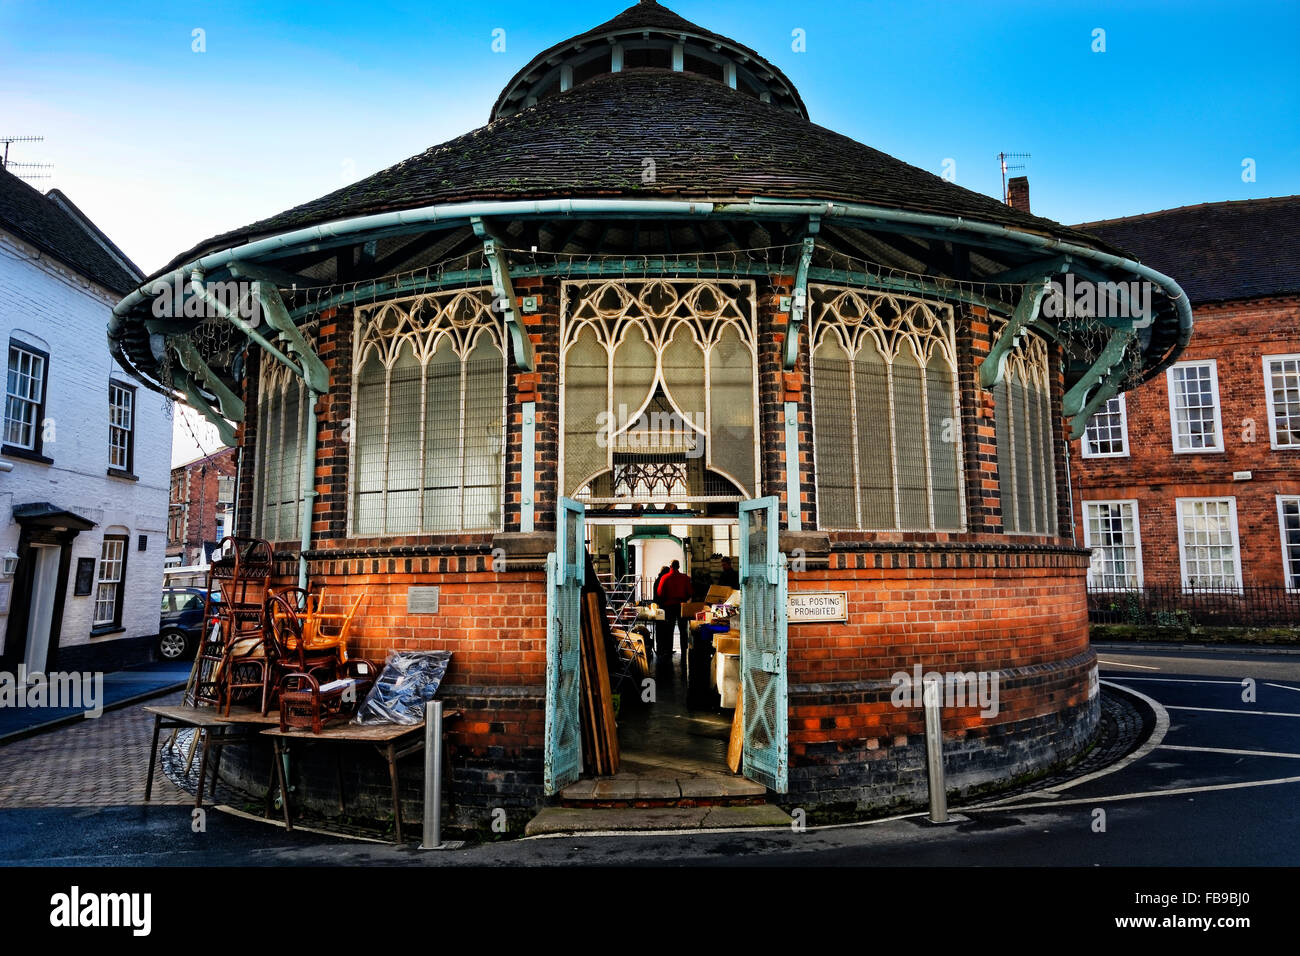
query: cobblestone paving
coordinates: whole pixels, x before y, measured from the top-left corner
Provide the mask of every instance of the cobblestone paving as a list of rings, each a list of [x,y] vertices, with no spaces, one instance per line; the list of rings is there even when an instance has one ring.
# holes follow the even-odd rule
[[[100,807],[144,804],[144,791],[154,716],[145,712],[142,705],[133,705],[59,729],[0,746],[0,808],[73,807]],[[174,785],[157,767],[151,803],[166,805],[192,804],[194,798]],[[179,704],[183,695],[179,692],[150,702],[158,704]]]

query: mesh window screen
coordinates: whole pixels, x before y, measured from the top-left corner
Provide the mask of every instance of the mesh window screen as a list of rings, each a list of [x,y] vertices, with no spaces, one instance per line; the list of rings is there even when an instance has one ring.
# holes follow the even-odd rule
[[[1033,532],[1037,530],[1033,507],[1035,497],[1033,493],[1034,484],[1031,472],[1029,392],[1024,380],[1016,380],[1010,384],[1011,414],[1013,423],[1012,462],[1012,475],[1019,530]]]
[[[854,447],[853,431],[850,363],[841,345],[832,337],[826,337],[812,354],[819,388],[813,391],[813,412],[818,431],[818,439],[814,448],[814,461],[818,475],[824,476],[818,487],[818,509],[824,524],[834,527],[855,527],[857,523],[855,477],[852,468],[837,467],[837,459],[842,458],[844,449]],[[892,515],[892,494],[889,508]]]
[[[754,489],[754,461],[755,439],[753,406],[755,387],[751,353],[734,326],[727,326],[710,352],[709,361],[709,453],[710,464],[737,480],[741,488]]]
[[[903,530],[959,529],[965,525],[959,430],[956,426],[955,348],[950,308],[902,296],[810,285],[814,341],[820,342],[813,355],[811,383],[819,525],[826,529]],[[841,346],[852,343],[847,354]]]
[[[1022,344],[1007,356],[1002,379],[993,389],[995,405],[995,434],[1000,484],[999,491],[1004,527],[1008,533],[1056,534],[1055,497],[1055,461],[1049,392],[1047,387],[1048,365],[1046,342],[1034,334],[1026,332]],[[994,336],[1000,335],[1002,330],[995,325]]]
[[[499,322],[490,311],[491,290],[482,288],[419,296],[358,309],[355,431],[353,436],[352,521],[354,535],[497,530],[502,521],[505,360]]]
[[[353,428],[354,443],[352,465],[352,477],[354,489],[353,529],[355,534],[363,536],[382,535],[384,526],[385,448],[385,398],[387,375],[378,351],[372,351],[362,364],[358,373]]]
[[[926,386],[928,406],[928,424],[933,488],[934,526],[940,529],[958,529],[962,526],[959,472],[959,463],[957,455],[959,428],[953,383],[954,371],[942,356],[935,352],[926,367]]]
[[[467,528],[482,529],[498,527],[501,522],[501,484],[503,465],[502,371],[504,356],[494,339],[481,332],[465,364],[464,415],[463,525]]]
[[[609,439],[613,429],[609,417],[609,368],[608,355],[594,328],[588,325],[567,352],[565,361],[564,412],[565,447],[562,458],[565,494],[572,494],[592,476],[608,466]],[[603,443],[599,432],[601,414],[606,415],[606,432]]]
[[[897,526],[894,465],[892,453],[894,432],[888,369],[873,340],[865,340],[857,356],[854,371],[855,388],[852,396],[857,425],[858,455],[861,513],[861,524],[847,523],[843,527],[892,528]],[[843,445],[831,447],[830,465],[844,458],[844,449],[855,448],[850,440]]]
[[[425,416],[423,502],[422,529],[427,532],[455,531],[458,525],[459,501],[458,466],[460,458],[460,437],[459,418],[461,398],[460,379],[460,359],[456,356],[451,338],[444,335],[425,367],[425,391],[427,407]]]
[[[300,513],[302,468],[301,457],[306,430],[311,420],[311,410],[308,406],[305,387],[288,369],[268,359],[263,363],[258,412],[258,437],[256,445],[258,490],[254,498],[259,504],[255,525],[260,536],[274,542],[296,540],[300,533],[299,517]]]
[[[663,376],[665,389],[671,402],[690,416],[703,412],[706,406],[704,360],[704,354],[687,325],[679,325],[662,355]]]
[[[421,394],[423,381],[422,368],[408,339],[399,350],[397,359],[389,373],[387,425],[386,512],[386,533],[411,533],[419,530]]]
[[[995,407],[995,439],[1000,475],[999,492],[1000,506],[1004,529],[1009,532],[1020,531],[1016,500],[1014,494],[1014,464],[1012,458],[1012,444],[1010,390],[1006,374],[993,388]]]
[[[893,393],[896,471],[898,478],[899,511],[903,528],[926,528],[930,527],[929,512],[929,492],[927,478],[926,445],[927,437],[923,426],[924,418],[920,367],[910,349],[905,346],[893,364]]]

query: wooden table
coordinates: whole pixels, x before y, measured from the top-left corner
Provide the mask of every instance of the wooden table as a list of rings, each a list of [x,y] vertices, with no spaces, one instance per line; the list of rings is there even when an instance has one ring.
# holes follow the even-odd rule
[[[257,710],[245,711],[235,710],[223,716],[217,706],[204,706],[200,707],[184,705],[171,706],[151,705],[142,709],[154,715],[154,728],[146,784],[145,801],[150,801],[161,729],[193,728],[202,735],[203,744],[195,806],[201,807],[210,749],[216,749],[218,763],[221,748],[231,742],[244,739],[266,726],[278,723],[278,716],[264,716]],[[212,791],[215,795],[217,768],[214,764],[212,775]]]
[[[292,830],[292,818],[284,759],[294,742],[332,742],[340,745],[355,743],[372,745],[388,764],[395,829],[395,844],[400,846],[403,842],[397,763],[400,758],[425,750],[425,721],[414,724],[382,724],[368,725],[340,724],[327,727],[317,734],[303,728],[280,730],[278,726],[263,730],[262,734],[271,738],[275,747],[274,764],[281,793],[286,830]],[[341,745],[335,755],[340,811],[344,809]],[[459,716],[459,711],[446,711],[443,716],[444,721]],[[448,772],[447,779],[450,785],[451,776]]]

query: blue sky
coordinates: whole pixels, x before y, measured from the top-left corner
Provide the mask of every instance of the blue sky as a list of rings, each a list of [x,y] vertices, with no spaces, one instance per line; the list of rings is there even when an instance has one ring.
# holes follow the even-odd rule
[[[13,160],[56,163],[55,178],[34,185],[62,188],[148,272],[203,238],[289,208],[484,123],[499,89],[534,53],[619,13],[631,0],[553,4],[499,0],[493,3],[169,2],[125,3],[0,1],[0,135],[44,134],[45,142],[12,147]],[[997,151],[1027,152],[1034,212],[1068,223],[1202,202],[1300,193],[1300,3],[808,2],[679,0],[666,4],[684,17],[753,47],[784,69],[800,89],[813,120],[938,174],[953,159],[958,184],[1000,196]],[[492,31],[505,29],[506,52],[491,51]],[[206,53],[191,51],[195,28],[206,31]],[[1256,181],[1242,182],[1242,161],[1255,160]],[[1105,30],[1105,53],[1092,52],[1094,29]],[[791,50],[796,28],[806,35],[806,53]]]

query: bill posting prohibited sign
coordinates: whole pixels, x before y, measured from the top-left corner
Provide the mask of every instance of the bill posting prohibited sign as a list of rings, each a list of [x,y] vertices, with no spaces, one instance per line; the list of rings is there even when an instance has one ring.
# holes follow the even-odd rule
[[[787,598],[787,619],[788,623],[813,622],[847,622],[847,592],[839,592],[789,592]]]

